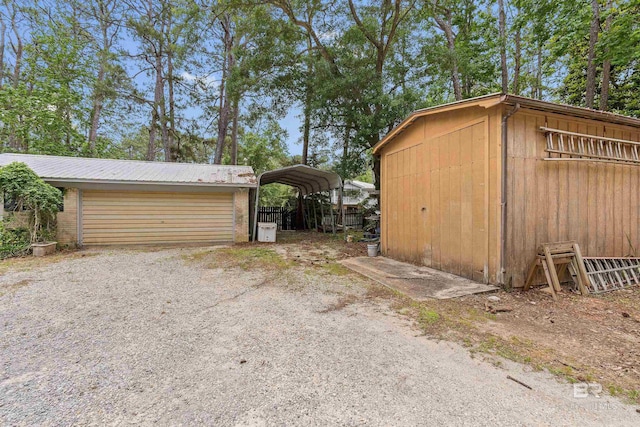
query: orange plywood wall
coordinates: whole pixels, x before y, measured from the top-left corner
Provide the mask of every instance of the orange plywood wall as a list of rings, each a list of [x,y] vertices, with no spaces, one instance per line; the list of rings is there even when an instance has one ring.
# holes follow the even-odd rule
[[[636,141],[640,141],[640,132],[636,129],[607,123],[527,110],[521,110],[509,119],[508,134],[507,240],[505,261],[507,272],[506,280],[514,287],[522,287],[527,268],[535,257],[536,249],[541,243],[574,240],[580,244],[584,256],[640,256],[640,231],[638,225],[640,217],[639,191],[640,185],[640,166],[593,162],[563,161],[545,161],[545,135],[538,129],[542,126],[575,132]]]
[[[497,283],[499,268],[500,169],[499,144],[500,109],[469,108],[421,118],[390,142],[382,151],[381,207],[382,253],[394,258],[428,266],[480,281]]]

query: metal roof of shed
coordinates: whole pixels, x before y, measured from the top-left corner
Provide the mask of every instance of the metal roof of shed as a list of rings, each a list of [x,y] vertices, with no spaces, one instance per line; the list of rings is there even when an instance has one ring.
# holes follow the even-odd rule
[[[303,164],[299,164],[262,173],[258,178],[258,185],[260,186],[272,183],[279,183],[296,187],[302,195],[307,195],[330,190],[342,187],[342,181],[338,173],[317,169]]]
[[[515,105],[534,110],[565,115],[634,127],[640,127],[640,118],[630,117],[610,112],[595,110],[587,108],[549,102],[520,96],[498,93],[491,94],[417,110],[412,113],[378,142],[373,148],[373,154],[378,155],[381,149],[399,134],[413,124],[417,119],[434,114],[472,107],[491,108],[500,104]]]
[[[257,184],[255,175],[251,166],[233,166],[187,163],[178,163],[88,158],[4,153],[0,155],[0,166],[6,165],[13,162],[21,162],[26,164],[38,175],[46,181],[61,183],[139,184],[158,184],[198,186],[246,187],[255,188]]]

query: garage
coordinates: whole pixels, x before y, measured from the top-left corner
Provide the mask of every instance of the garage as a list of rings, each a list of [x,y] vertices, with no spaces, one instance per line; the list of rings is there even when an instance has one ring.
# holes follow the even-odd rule
[[[168,192],[83,191],[81,204],[82,208],[82,228],[81,241],[83,245],[114,245],[160,243],[201,243],[233,241],[233,193],[190,193]]]
[[[257,180],[252,168],[248,166],[221,165],[84,158],[2,153],[0,157],[0,166],[16,162],[24,163],[46,182],[63,190],[64,200],[56,219],[56,241],[63,246],[104,246],[170,244],[190,244],[203,245],[249,241],[249,192],[257,187]]]

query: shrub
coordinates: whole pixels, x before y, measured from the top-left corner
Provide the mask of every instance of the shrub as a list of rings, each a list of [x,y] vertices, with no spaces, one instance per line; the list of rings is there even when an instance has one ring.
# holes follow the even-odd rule
[[[25,163],[15,162],[10,164],[0,168],[0,190],[4,192],[4,197],[14,202],[16,210],[26,210],[31,212],[29,226],[30,242],[42,242],[55,235],[55,219],[58,207],[62,202],[62,192],[46,183],[31,170]]]
[[[10,257],[25,255],[30,252],[30,233],[28,228],[21,227],[19,228],[7,228],[4,220],[0,222],[0,259],[4,259]]]

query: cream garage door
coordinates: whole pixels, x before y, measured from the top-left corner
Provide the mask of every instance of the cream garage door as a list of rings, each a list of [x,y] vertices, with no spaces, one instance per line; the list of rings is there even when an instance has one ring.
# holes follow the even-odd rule
[[[233,193],[184,193],[150,192],[94,191],[82,191],[82,245],[109,245],[167,243],[198,243],[227,242],[233,240]]]

